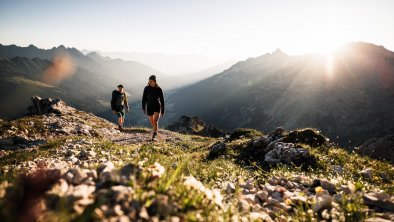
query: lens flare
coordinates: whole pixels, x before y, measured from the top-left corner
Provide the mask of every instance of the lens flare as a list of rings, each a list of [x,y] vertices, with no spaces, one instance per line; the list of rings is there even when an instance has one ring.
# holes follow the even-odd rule
[[[335,66],[334,55],[332,54],[328,54],[326,57],[326,67],[325,74],[326,72],[326,77],[328,80],[332,80],[334,76]]]
[[[42,76],[41,81],[48,84],[53,85],[57,85],[62,81],[71,77],[75,73],[76,69],[75,65],[72,59],[68,53],[59,53],[54,56],[52,63],[43,73]]]

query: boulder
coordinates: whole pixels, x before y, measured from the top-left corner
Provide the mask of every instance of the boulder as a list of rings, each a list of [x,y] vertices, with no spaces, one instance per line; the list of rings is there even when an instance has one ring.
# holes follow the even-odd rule
[[[191,117],[185,116],[181,116],[178,121],[168,126],[167,129],[185,134],[189,134],[196,135],[212,137],[221,137],[225,136],[225,132],[216,128],[212,125],[206,123],[197,116]]]
[[[364,204],[370,207],[376,207],[389,211],[394,212],[394,203],[391,199],[390,201],[390,195],[383,193],[370,192],[372,193],[363,194]]]
[[[276,142],[273,146],[272,150],[267,153],[264,158],[264,161],[270,164],[275,164],[279,163],[290,164],[301,165],[305,163],[307,164],[311,162],[313,158],[309,153],[309,151],[301,147],[299,147],[291,143]]]
[[[213,159],[219,157],[221,155],[225,154],[227,149],[226,144],[224,142],[220,142],[220,141],[211,146],[210,149],[208,156],[209,159]]]
[[[28,114],[31,115],[44,115],[51,114],[60,115],[68,113],[74,109],[68,106],[62,101],[59,99],[46,98],[42,98],[38,96],[33,96],[32,98],[31,96],[32,105],[27,108],[28,110]]]
[[[262,136],[262,132],[252,129],[239,128],[232,132],[227,140],[227,141],[231,141],[244,138],[251,138],[260,137]]]
[[[336,187],[334,183],[332,183],[325,179],[315,179],[313,182],[312,186],[313,188],[321,186],[324,190],[327,190],[330,194],[334,194],[336,191]]]
[[[383,159],[388,161],[392,163],[394,163],[394,134],[381,138],[374,138],[367,141],[365,143],[358,147],[354,149],[354,151],[362,155],[366,155],[372,157],[372,158]]]
[[[312,147],[317,147],[325,145],[329,144],[328,143],[329,139],[325,137],[316,130],[307,128],[309,129],[305,129],[292,131],[287,135],[284,137],[283,141],[289,143],[299,143],[306,144]]]
[[[313,210],[315,213],[321,211],[325,209],[330,209],[332,206],[333,198],[329,195],[323,195],[319,196],[316,196],[316,203],[313,207]]]

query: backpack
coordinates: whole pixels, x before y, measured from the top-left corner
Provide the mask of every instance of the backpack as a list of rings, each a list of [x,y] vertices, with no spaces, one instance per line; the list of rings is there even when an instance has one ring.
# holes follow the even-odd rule
[[[113,95],[112,95],[114,98],[116,107],[123,107],[124,105],[124,93],[119,93],[119,92],[115,90],[114,92],[113,90]]]

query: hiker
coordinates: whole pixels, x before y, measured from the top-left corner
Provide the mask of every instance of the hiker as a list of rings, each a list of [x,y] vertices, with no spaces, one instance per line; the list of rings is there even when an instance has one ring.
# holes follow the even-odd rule
[[[161,116],[164,116],[164,99],[162,90],[159,86],[156,81],[156,76],[152,74],[149,78],[148,85],[144,88],[142,100],[142,107],[144,114],[147,114],[150,122],[153,127],[152,141],[154,140],[157,135],[158,127],[158,122]]]
[[[123,130],[123,126],[125,117],[125,113],[129,111],[129,109],[127,97],[126,92],[125,94],[123,85],[118,85],[118,90],[114,90],[112,93],[111,106],[113,113],[117,115],[118,117],[118,128],[119,130]]]

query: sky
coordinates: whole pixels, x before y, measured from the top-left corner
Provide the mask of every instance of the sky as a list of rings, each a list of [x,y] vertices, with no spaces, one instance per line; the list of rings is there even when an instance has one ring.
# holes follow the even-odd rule
[[[318,52],[323,53],[351,42],[362,41],[384,46],[394,52],[394,0],[277,0],[273,1],[263,0],[177,0],[127,0],[122,1],[86,0],[69,0],[65,1],[47,0],[0,0],[0,43],[4,45],[15,44],[21,46],[35,45],[40,48],[50,48],[61,45],[80,49],[107,51],[198,55],[237,59],[257,56],[280,49],[290,55],[295,55]]]

